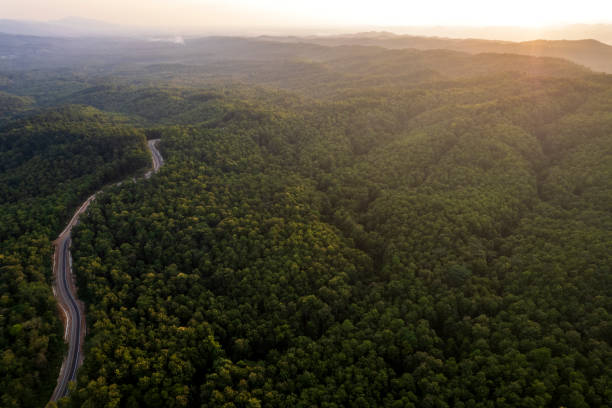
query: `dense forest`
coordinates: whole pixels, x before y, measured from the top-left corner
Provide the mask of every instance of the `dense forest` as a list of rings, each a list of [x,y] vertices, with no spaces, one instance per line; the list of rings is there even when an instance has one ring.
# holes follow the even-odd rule
[[[55,384],[64,352],[63,331],[51,289],[52,242],[83,199],[103,185],[148,165],[149,159],[144,147],[144,133],[121,124],[112,116],[91,108],[73,106],[39,112],[27,117],[3,124],[0,130],[0,272],[0,406],[5,407],[44,406]]]
[[[196,40],[207,56],[176,48],[153,62],[147,49],[121,63],[41,70],[0,71],[0,90],[14,119],[0,130],[2,207],[3,263],[0,318],[2,354],[3,406],[41,406],[46,398],[27,391],[53,387],[62,352],[60,323],[49,291],[51,239],[86,193],[148,165],[143,138],[159,138],[166,165],[148,181],[111,186],[94,202],[74,233],[72,253],[80,297],[86,304],[88,329],[84,364],[69,396],[58,403],[60,407],[579,407],[612,406],[612,78],[559,59],[493,54],[471,55],[448,51],[386,50],[374,47],[285,44],[221,38]],[[28,115],[30,105],[59,106],[81,104]],[[20,293],[33,285],[44,302]],[[26,331],[33,318],[50,326]]]

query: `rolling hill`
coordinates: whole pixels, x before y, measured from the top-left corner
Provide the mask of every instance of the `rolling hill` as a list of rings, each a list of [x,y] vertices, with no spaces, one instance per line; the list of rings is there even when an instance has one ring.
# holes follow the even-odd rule
[[[287,42],[306,42],[329,46],[352,45],[361,45],[382,47],[390,49],[406,49],[410,48],[423,50],[438,49],[444,49],[465,52],[473,54],[485,53],[520,54],[534,56],[563,58],[588,67],[596,71],[612,73],[612,46],[591,39],[579,40],[558,40],[554,41],[540,40],[521,42],[498,41],[477,39],[462,39],[401,35],[385,32],[367,32],[341,36],[319,37],[260,37],[265,40]]]

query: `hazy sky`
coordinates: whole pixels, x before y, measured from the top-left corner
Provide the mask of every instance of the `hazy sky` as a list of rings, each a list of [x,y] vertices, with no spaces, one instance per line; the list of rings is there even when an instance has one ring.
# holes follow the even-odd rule
[[[571,23],[585,23],[612,22],[612,0],[384,0],[201,0],[1,0],[0,18],[49,20],[72,16],[91,18],[128,25],[178,27],[246,27],[275,26],[280,27],[299,26],[349,26],[362,25],[385,26],[430,25],[513,25],[536,26]]]

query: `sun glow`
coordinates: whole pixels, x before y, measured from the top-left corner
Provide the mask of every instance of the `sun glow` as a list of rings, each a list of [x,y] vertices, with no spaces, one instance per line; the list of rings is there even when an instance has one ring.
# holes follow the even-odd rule
[[[430,26],[435,25],[458,26],[514,26],[535,27],[555,24],[612,22],[612,0],[513,0],[460,0],[307,0],[89,0],[85,2],[78,0],[3,0],[0,18],[16,18],[41,20],[58,18],[74,15],[81,17],[96,18],[123,24],[158,26],[162,25],[169,26],[268,26],[287,27],[296,26],[348,26],[361,25],[380,26]]]

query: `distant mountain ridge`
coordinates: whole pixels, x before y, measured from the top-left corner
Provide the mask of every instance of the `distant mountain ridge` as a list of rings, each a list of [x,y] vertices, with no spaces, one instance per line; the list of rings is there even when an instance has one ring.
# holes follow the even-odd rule
[[[398,34],[388,31],[372,31],[326,36],[262,36],[257,39],[289,43],[303,42],[327,46],[353,45],[374,46],[390,49],[414,49],[423,50],[442,49],[465,52],[473,54],[487,53],[531,55],[530,56],[563,58],[600,72],[612,73],[612,46],[594,39],[570,40],[546,40],[542,39],[518,42],[484,39],[489,38],[502,27],[492,27],[489,34],[481,30],[483,37],[477,38],[454,38],[439,36],[409,35]],[[76,38],[83,37],[113,37],[158,39],[163,33],[150,29],[123,26],[102,21],[77,17],[68,17],[46,22],[0,19],[0,33],[27,36]],[[592,33],[598,38],[609,38],[606,32],[612,31],[606,24],[581,27],[579,32]],[[576,26],[568,26],[568,36],[576,39],[576,30]],[[181,36],[178,41],[174,38],[175,32],[169,41],[184,43]],[[449,28],[440,27],[439,33],[447,33]],[[4,59],[12,57],[5,52]]]
[[[567,59],[548,57],[544,58],[508,53],[485,52],[476,54],[438,47],[416,49],[416,47],[390,49],[385,47],[349,44],[340,47],[318,44],[297,38],[285,42],[239,37],[205,37],[188,39],[183,43],[142,40],[131,38],[64,38],[17,36],[0,34],[0,70],[11,71],[29,69],[79,67],[83,69],[98,65],[110,72],[116,69],[124,71],[128,66],[157,65],[162,64],[194,66],[204,66],[207,73],[216,72],[224,75],[230,72],[246,78],[253,76],[258,65],[269,66],[272,60],[280,67],[290,64],[306,73],[324,72],[331,70],[345,81],[356,81],[358,77],[377,78],[374,82],[382,80],[381,74],[389,81],[408,83],[425,79],[438,80],[442,77],[453,78],[476,74],[487,75],[497,72],[520,72],[528,75],[543,76],[572,77],[590,74],[590,70]],[[268,70],[268,80],[274,82],[279,80],[278,73]],[[311,86],[322,86],[321,77],[313,75]]]
[[[78,37],[101,36],[120,36],[133,35],[142,31],[142,30],[110,23],[98,20],[75,17],[67,17],[62,19],[47,21],[30,21],[6,19],[0,19],[0,32],[8,34],[47,37]]]
[[[473,54],[488,53],[516,54],[543,57],[550,57],[563,58],[601,72],[612,73],[612,47],[594,39],[576,40],[538,40],[522,42],[516,42],[478,39],[461,39],[404,35],[398,35],[387,32],[365,32],[356,34],[321,37],[314,36],[306,37],[278,37],[264,36],[259,38],[264,40],[286,42],[304,42],[330,46],[355,45],[376,46],[391,49],[403,49],[410,48],[422,50],[439,49],[444,49],[465,52]]]

